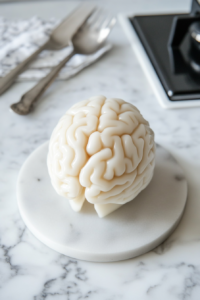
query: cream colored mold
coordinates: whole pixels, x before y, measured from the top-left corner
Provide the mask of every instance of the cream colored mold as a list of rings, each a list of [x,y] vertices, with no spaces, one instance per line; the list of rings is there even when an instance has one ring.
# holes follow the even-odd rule
[[[47,162],[52,184],[59,195],[68,199],[73,210],[80,211],[85,200],[93,204],[99,216],[103,217],[120,207],[124,204],[132,200],[148,185],[152,178],[155,164],[155,152],[154,133],[150,128],[148,123],[142,116],[137,108],[131,104],[119,99],[107,99],[103,96],[97,96],[76,104],[67,111],[65,115],[61,118],[53,132],[50,140],[48,158]]]

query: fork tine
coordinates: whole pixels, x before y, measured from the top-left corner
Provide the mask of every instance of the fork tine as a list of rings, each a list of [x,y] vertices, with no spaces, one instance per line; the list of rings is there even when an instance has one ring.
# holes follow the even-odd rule
[[[87,21],[87,25],[91,26],[96,23],[96,22],[99,18],[101,14],[101,8],[100,10],[99,8],[95,10],[93,14],[89,17]]]
[[[98,39],[98,43],[101,43],[106,40],[107,36],[109,35],[112,28],[115,24],[116,23],[116,19],[114,18],[106,18],[105,22],[104,27],[100,27],[102,28],[100,29]]]
[[[116,21],[117,20],[113,17],[109,16],[105,17],[104,17],[98,20],[96,26],[95,24],[95,28],[97,28],[99,30],[107,29],[111,30],[111,28],[115,25]]]
[[[106,17],[102,23],[101,26],[102,29],[106,27],[110,20],[110,17]]]
[[[110,28],[111,29],[116,23],[116,19],[117,18],[114,17],[110,18],[110,20],[107,25],[106,27]]]
[[[94,15],[93,21],[94,22],[90,25],[94,28],[98,30],[103,29],[101,28],[105,28],[104,27],[103,23],[104,24],[106,25],[110,19],[111,18],[109,18],[106,16],[104,14],[102,10],[99,10],[97,15],[95,17]]]

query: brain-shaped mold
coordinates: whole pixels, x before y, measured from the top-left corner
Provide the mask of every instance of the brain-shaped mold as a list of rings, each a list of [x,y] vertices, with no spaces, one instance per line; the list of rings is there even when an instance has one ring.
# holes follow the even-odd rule
[[[103,96],[97,96],[76,104],[67,111],[65,115],[61,118],[53,132],[50,140],[48,158],[48,168],[52,184],[58,194],[65,197],[70,200],[70,204],[74,210],[79,211],[85,199],[96,206],[97,210],[107,204],[113,204],[113,210],[135,198],[141,190],[142,190],[148,185],[152,178],[155,164],[155,152],[154,133],[150,128],[148,123],[143,117],[135,106],[120,99],[107,99]]]

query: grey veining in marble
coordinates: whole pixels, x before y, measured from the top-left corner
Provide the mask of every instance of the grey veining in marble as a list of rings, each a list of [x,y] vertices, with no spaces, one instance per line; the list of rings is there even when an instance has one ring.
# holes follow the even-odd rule
[[[0,300],[75,300],[79,299],[104,300],[161,300],[199,300],[200,296],[200,164],[200,108],[180,109],[166,111],[160,107],[119,24],[117,24],[113,30],[109,38],[114,47],[112,51],[106,55],[98,62],[75,77],[65,82],[55,82],[41,98],[34,112],[26,117],[18,116],[9,111],[9,105],[20,99],[21,95],[35,83],[17,83],[0,98],[0,250]],[[71,105],[76,102],[97,94],[104,94],[108,97],[118,97],[137,105],[154,130],[157,141],[171,152],[183,169],[188,183],[188,198],[185,212],[181,221],[174,233],[161,245],[153,251],[137,258],[115,263],[91,263],[71,259],[48,248],[35,238],[26,228],[18,211],[16,193],[16,184],[19,171],[23,163],[30,153],[48,139],[58,120]],[[73,9],[78,2],[60,1],[37,1],[28,3],[1,4],[1,14],[10,19],[27,18],[37,14],[45,19],[53,16],[59,19],[65,16],[65,11]],[[172,0],[167,1],[161,0],[121,1],[104,1],[104,9],[112,13],[117,13],[123,11],[147,13],[182,11],[189,10],[190,4],[189,0],[176,1]]]

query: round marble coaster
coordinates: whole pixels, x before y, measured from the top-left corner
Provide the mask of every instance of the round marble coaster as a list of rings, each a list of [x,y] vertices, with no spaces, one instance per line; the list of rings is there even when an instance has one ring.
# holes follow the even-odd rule
[[[76,258],[89,261],[106,262],[122,260],[134,257],[144,253],[154,248],[167,238],[177,225],[183,213],[187,196],[187,184],[182,171],[179,165],[169,153],[162,146],[157,145],[156,164],[154,176],[148,187],[144,190],[132,201],[126,204],[119,209],[102,219],[99,218],[92,205],[86,201],[82,210],[80,213],[74,212],[69,205],[68,200],[57,195],[51,184],[47,169],[46,159],[48,148],[48,142],[47,142],[34,151],[25,162],[20,172],[17,186],[18,204],[21,215],[25,223],[32,233],[42,242],[51,248],[63,254]]]

